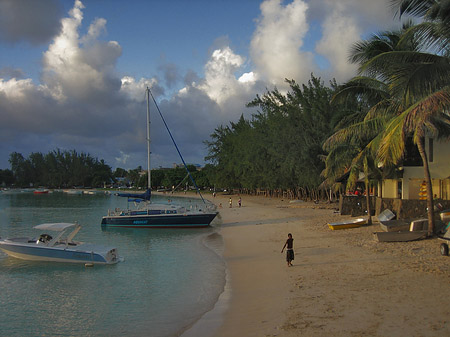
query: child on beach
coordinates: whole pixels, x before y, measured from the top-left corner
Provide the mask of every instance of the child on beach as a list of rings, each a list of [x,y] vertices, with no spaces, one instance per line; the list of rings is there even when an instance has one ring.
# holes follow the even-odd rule
[[[288,267],[293,266],[292,262],[294,259],[293,240],[292,234],[290,232],[288,235],[288,238],[282,249],[281,253],[283,253],[283,252],[286,247],[286,257],[287,265]]]

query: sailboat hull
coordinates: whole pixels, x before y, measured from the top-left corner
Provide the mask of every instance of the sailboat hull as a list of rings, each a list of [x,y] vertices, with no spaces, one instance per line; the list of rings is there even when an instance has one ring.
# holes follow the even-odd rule
[[[197,228],[208,227],[218,213],[214,212],[212,213],[186,214],[175,214],[153,215],[130,215],[104,216],[102,219],[102,226],[126,228]]]

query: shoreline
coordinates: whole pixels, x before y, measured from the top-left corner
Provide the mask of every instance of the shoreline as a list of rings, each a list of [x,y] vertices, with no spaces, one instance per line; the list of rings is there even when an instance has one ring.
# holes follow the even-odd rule
[[[450,308],[444,299],[450,295],[450,258],[440,256],[438,239],[393,243],[378,243],[373,238],[373,232],[380,231],[379,224],[351,229],[334,231],[328,230],[327,222],[343,220],[351,217],[333,213],[337,204],[290,203],[286,200],[242,195],[242,208],[236,208],[238,196],[232,194],[233,208],[228,207],[229,195],[219,195],[214,199],[210,194],[203,197],[217,205],[221,202],[224,207],[219,209],[223,222],[219,232],[224,241],[224,255],[227,265],[227,286],[229,290],[226,308],[218,312],[216,306],[222,306],[219,300],[214,308],[192,326],[200,326],[206,321],[213,319],[219,327],[214,332],[206,329],[204,335],[223,337],[240,335],[244,336],[362,336],[450,336]],[[295,258],[293,267],[287,268],[284,255],[280,253],[288,232],[293,233]]]

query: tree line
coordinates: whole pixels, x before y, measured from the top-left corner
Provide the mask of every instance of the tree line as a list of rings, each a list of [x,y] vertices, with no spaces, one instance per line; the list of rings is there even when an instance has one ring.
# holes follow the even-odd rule
[[[113,176],[110,167],[103,160],[99,160],[86,153],[79,153],[75,150],[67,151],[62,151],[58,149],[45,154],[38,152],[31,153],[26,159],[22,154],[15,152],[11,153],[9,159],[13,181],[11,184],[18,187],[43,186],[51,188],[84,187],[101,187],[106,183],[112,181]]]
[[[62,151],[58,149],[45,154],[39,152],[31,153],[26,159],[22,154],[15,152],[11,153],[9,159],[11,169],[0,170],[0,185],[7,187],[33,187],[62,188],[85,187],[99,188],[108,187],[126,187],[143,189],[147,188],[147,173],[143,171],[141,167],[134,169],[126,170],[122,168],[117,168],[113,171],[105,162],[83,152],[79,153],[75,150],[67,151]],[[188,179],[186,168],[173,168],[152,170],[151,177],[152,189],[171,189],[175,187],[179,189],[192,188],[194,184]],[[208,188],[210,184],[207,173],[211,171],[211,165],[207,165],[203,170],[199,170],[193,165],[188,165],[188,169],[199,187]]]
[[[321,79],[311,75],[310,81],[306,84],[300,85],[292,80],[287,80],[291,90],[285,95],[276,89],[256,98],[247,105],[251,107],[257,107],[258,111],[247,121],[242,115],[238,121],[226,126],[219,126],[211,136],[211,140],[206,142],[209,152],[205,159],[213,164],[215,168],[212,179],[217,186],[253,192],[259,190],[266,190],[272,193],[282,190],[294,198],[309,197],[317,198],[320,193],[319,187],[323,181],[321,174],[325,167],[323,159],[327,154],[322,147],[325,140],[330,137],[337,126],[356,106],[356,102],[347,102],[332,106],[331,100],[338,87],[334,81],[327,87]]]

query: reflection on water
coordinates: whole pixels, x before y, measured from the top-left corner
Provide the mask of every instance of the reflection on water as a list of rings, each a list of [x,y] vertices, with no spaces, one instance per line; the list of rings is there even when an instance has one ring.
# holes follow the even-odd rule
[[[0,251],[0,302],[3,306],[0,316],[1,334],[6,336],[91,335],[101,336],[142,335],[171,336],[200,317],[205,311],[211,308],[224,286],[224,262],[217,253],[221,248],[221,237],[215,233],[215,228],[195,229],[110,229],[100,227],[102,217],[110,209],[117,207],[126,207],[126,199],[101,194],[91,195],[68,195],[56,192],[48,195],[34,195],[30,193],[0,194],[0,237],[35,236],[41,233],[31,227],[44,222],[79,222],[83,227],[77,236],[77,240],[117,247],[125,261],[114,265],[87,268],[83,265],[24,261],[8,257]]]

